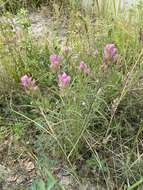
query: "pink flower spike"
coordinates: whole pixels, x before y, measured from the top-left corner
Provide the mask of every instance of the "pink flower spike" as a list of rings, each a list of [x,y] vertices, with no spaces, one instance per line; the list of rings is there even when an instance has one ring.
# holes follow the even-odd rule
[[[50,56],[50,62],[54,64],[58,64],[59,63],[63,60],[63,56],[59,56],[59,55],[54,54]]]
[[[110,60],[112,60],[114,63],[117,59],[118,55],[118,51],[115,45],[116,44],[107,44],[104,48],[104,52],[103,57],[104,63],[106,63]]]
[[[91,72],[90,68],[88,68],[87,64],[83,61],[81,61],[79,67],[79,69],[83,71],[85,74],[89,75]]]
[[[81,61],[79,67],[80,70],[84,70],[87,69],[87,66],[85,62],[83,61]]]
[[[28,77],[28,75],[25,75],[21,77],[21,85],[25,88],[31,90],[35,90],[39,87],[36,86],[36,83],[34,79],[33,78],[33,81],[31,77]]]
[[[63,56],[59,56],[59,55],[54,54],[50,56],[50,60],[51,64],[50,65],[50,69],[53,71],[58,71],[60,68],[60,62],[65,58]]]
[[[68,87],[70,83],[71,79],[71,77],[64,72],[63,74],[58,75],[59,85],[59,87],[63,89]]]
[[[26,75],[25,75],[21,77],[21,82],[22,86],[27,87],[31,84],[32,81],[31,78]]]

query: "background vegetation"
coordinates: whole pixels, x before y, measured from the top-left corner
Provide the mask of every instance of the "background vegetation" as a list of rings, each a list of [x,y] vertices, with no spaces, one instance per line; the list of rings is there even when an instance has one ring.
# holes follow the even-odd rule
[[[83,189],[83,183],[85,190],[89,182],[96,189],[106,189],[110,190],[115,189],[142,189],[143,177],[143,92],[143,79],[142,75],[143,71],[143,5],[142,1],[135,6],[127,10],[123,9],[121,5],[121,1],[95,1],[86,5],[80,1],[37,1],[33,0],[29,1],[8,1],[0,0],[1,5],[2,15],[0,22],[0,131],[1,155],[0,159],[2,164],[11,168],[23,158],[30,157],[38,173],[32,180],[32,186],[25,183],[22,187],[16,186],[13,189],[19,188],[24,189],[28,188],[41,190],[50,189]],[[37,37],[32,35],[32,24],[29,18],[29,12],[36,8],[42,9],[43,5],[48,6],[47,10],[48,14],[52,16],[52,22],[48,33]],[[109,60],[107,65],[104,64],[104,46],[113,42],[118,50],[118,58],[116,62]],[[23,75],[27,75],[36,81],[38,87],[36,91],[23,88],[20,80]],[[59,85],[58,78],[58,74],[64,71],[71,77],[70,85],[62,93]],[[55,72],[50,69],[50,55],[55,54],[65,57],[61,62],[61,69]],[[61,184],[59,173],[63,176],[71,176],[71,187]],[[80,61],[84,61],[91,70],[89,75],[79,70]],[[63,22],[65,23],[64,28],[60,28]],[[62,35],[59,34],[58,30],[62,30]],[[12,19],[16,17],[15,22]],[[68,51],[64,50],[68,47]]]

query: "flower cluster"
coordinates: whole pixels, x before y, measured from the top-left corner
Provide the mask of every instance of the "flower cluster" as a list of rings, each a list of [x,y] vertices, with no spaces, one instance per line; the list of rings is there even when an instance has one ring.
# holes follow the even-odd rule
[[[88,68],[87,64],[83,61],[81,61],[79,67],[80,70],[84,71],[85,74],[89,75],[91,72],[90,68]]]
[[[58,77],[59,85],[60,89],[64,89],[68,87],[70,83],[71,79],[71,77],[64,72],[64,73],[58,75]]]
[[[50,69],[53,71],[58,71],[60,68],[60,63],[63,59],[63,57],[55,54],[54,54],[50,56],[50,60],[51,64],[50,65]]]
[[[64,72],[60,72],[61,66],[62,65],[60,65],[64,58],[64,57],[59,55],[53,54],[50,57],[50,69],[55,72],[60,73],[58,76],[58,85],[61,91],[62,92],[63,92],[69,87],[71,80],[71,76],[67,74]],[[118,56],[118,51],[115,45],[116,44],[108,44],[104,47],[103,58],[103,65],[102,65],[104,69],[107,68],[107,64],[110,60],[114,62],[117,60]],[[38,87],[36,84],[35,80],[28,76],[29,75],[25,75],[21,77],[21,85],[27,90],[33,90],[33,91],[37,89]],[[91,77],[91,70],[84,61],[81,61],[79,65],[79,70],[83,72],[87,75],[90,75]],[[69,48],[68,47],[64,47],[63,52],[68,52],[69,50]],[[98,50],[96,50],[95,54],[97,57],[98,53]]]
[[[34,79],[32,79],[32,77],[27,76],[29,75],[25,75],[21,77],[21,83],[24,88],[28,90],[33,90],[34,91],[38,88]]]
[[[115,45],[116,44],[107,44],[104,48],[103,58],[104,62],[105,63],[106,63],[110,60],[114,62],[117,61],[118,55],[118,51]]]

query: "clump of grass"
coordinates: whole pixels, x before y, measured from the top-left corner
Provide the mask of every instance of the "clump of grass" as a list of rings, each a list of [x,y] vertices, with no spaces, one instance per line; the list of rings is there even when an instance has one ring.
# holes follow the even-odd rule
[[[14,14],[18,12],[20,9],[24,8],[32,11],[40,8],[44,6],[47,6],[51,8],[52,9],[54,9],[55,5],[57,5],[61,7],[66,7],[75,8],[79,8],[79,6],[81,3],[81,1],[72,0],[74,1],[68,0],[69,1],[61,0],[32,0],[28,1],[30,0],[21,1],[23,0],[1,0],[0,3],[0,8],[2,11],[3,12],[8,11]]]

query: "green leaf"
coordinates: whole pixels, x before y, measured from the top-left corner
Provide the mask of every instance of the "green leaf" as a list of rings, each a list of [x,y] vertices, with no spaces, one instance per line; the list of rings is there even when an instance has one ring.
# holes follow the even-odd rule
[[[54,186],[56,184],[56,180],[55,179],[51,174],[52,173],[48,172],[48,176],[47,185],[47,189],[45,190],[51,190]]]
[[[40,180],[37,185],[36,190],[46,190],[44,181],[42,180]]]

